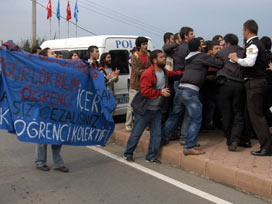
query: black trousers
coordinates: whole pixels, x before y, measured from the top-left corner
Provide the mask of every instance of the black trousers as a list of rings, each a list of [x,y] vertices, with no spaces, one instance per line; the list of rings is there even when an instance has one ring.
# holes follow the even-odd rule
[[[237,142],[239,143],[243,132],[244,124],[244,117],[245,95],[245,91],[244,84],[245,83],[228,80],[226,80],[223,84],[219,85],[218,91],[218,102],[219,106],[222,116],[222,123],[224,132],[227,139],[227,145],[229,145],[233,142]]]
[[[260,147],[261,149],[265,149],[270,151],[272,150],[271,141],[272,141],[268,125],[266,119],[264,115],[264,98],[266,97],[270,97],[272,96],[267,96],[265,95],[266,91],[267,83],[266,79],[250,79],[245,83],[246,93],[247,108],[246,121],[246,125],[247,127],[252,126],[255,133],[260,143]]]

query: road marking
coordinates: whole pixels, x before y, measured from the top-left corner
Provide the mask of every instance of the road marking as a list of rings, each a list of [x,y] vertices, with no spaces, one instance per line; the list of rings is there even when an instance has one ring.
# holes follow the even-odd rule
[[[232,203],[217,197],[205,192],[190,186],[174,179],[159,173],[153,170],[147,168],[141,165],[134,162],[127,162],[125,159],[103,149],[95,146],[88,146],[86,147],[90,149],[100,153],[104,155],[134,168],[152,176],[164,181],[177,187],[193,194],[217,204],[232,204]]]

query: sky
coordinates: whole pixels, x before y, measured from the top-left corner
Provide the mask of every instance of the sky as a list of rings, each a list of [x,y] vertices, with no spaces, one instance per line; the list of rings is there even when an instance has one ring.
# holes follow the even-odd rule
[[[140,0],[136,1],[126,0],[78,0],[78,6],[79,10],[78,17],[78,25],[89,31],[98,35],[110,35],[114,34],[145,36],[151,37],[156,48],[160,49],[163,44],[163,33],[168,32],[177,33],[182,26],[188,26],[193,28],[196,37],[202,36],[205,40],[210,40],[214,35],[219,34],[224,35],[228,33],[233,33],[237,35],[242,43],[242,26],[245,21],[249,19],[253,19],[259,24],[259,37],[266,36],[272,37],[272,0],[186,0]],[[0,9],[1,24],[0,41],[12,40],[19,45],[24,40],[31,39],[32,31],[32,4],[31,0],[0,0],[1,4]],[[47,13],[46,9],[37,4],[37,37],[41,39],[50,39],[50,21],[46,19]],[[51,20],[51,38],[58,37],[58,21],[54,12]],[[68,24],[65,19],[61,19],[60,24],[60,38],[68,38]],[[67,0],[60,0],[61,8],[61,16],[66,17],[66,12]],[[76,37],[76,32],[75,25],[69,23],[69,37]],[[78,36],[90,36],[90,33],[78,28]],[[56,12],[57,0],[52,0],[52,11]],[[73,16],[75,0],[70,0],[70,4]],[[36,0],[46,7],[48,0]],[[75,22],[74,17],[70,21]]]

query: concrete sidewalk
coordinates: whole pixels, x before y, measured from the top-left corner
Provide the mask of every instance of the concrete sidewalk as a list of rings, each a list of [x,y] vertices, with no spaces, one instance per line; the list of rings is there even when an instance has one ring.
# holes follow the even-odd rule
[[[259,148],[258,140],[252,140],[252,148],[245,148],[239,147],[238,152],[232,152],[228,151],[225,138],[222,131],[215,130],[208,133],[200,134],[198,142],[201,144],[201,148],[206,152],[206,154],[195,156],[184,156],[182,151],[183,149],[181,145],[176,141],[172,141],[161,149],[160,153],[160,157],[163,162],[195,173],[216,181],[233,187],[265,198],[271,201],[272,199],[272,157],[256,157],[251,155],[249,151],[258,150]],[[124,124],[120,123],[115,125],[115,131],[113,136],[116,143],[125,147],[130,133],[126,132],[124,128]],[[136,151],[142,151],[147,152],[149,140],[149,132],[145,131],[139,143]]]

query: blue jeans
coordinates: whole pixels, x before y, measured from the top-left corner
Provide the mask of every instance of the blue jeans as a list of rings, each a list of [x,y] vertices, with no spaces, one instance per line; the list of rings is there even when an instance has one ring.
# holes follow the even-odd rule
[[[149,160],[156,159],[158,151],[159,151],[161,140],[161,121],[162,115],[160,110],[146,110],[144,114],[142,115],[135,113],[135,123],[132,131],[128,141],[126,150],[124,154],[125,157],[132,156],[133,156],[133,153],[136,148],[141,136],[145,129],[148,124],[149,124],[150,130],[150,136],[148,152],[145,159]]]
[[[47,160],[47,144],[36,144],[35,151],[35,166],[38,167],[43,165],[46,164]],[[64,166],[64,162],[60,154],[61,148],[63,146],[59,145],[51,145],[52,151],[53,160],[54,164],[53,168],[57,168],[63,166]]]
[[[197,143],[197,139],[198,133],[200,129],[202,120],[202,105],[199,98],[199,94],[198,92],[188,88],[178,88],[176,92],[175,99],[174,97],[173,109],[167,121],[166,122],[162,132],[164,137],[167,137],[167,135],[171,135],[175,128],[179,118],[182,112],[185,110],[185,114],[182,128],[185,134],[187,129],[187,133],[186,144],[183,149],[189,149],[195,147]],[[183,136],[186,137],[186,135]]]
[[[185,108],[184,118],[182,124],[181,130],[181,134],[180,141],[186,141],[187,138],[189,125],[190,119],[189,115],[187,110]]]

